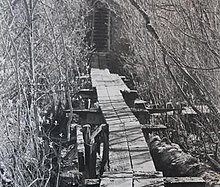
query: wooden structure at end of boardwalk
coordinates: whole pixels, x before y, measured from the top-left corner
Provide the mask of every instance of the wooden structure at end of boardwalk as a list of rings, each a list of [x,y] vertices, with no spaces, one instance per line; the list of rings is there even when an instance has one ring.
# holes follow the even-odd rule
[[[154,164],[151,157],[149,149],[142,132],[141,125],[125,102],[121,91],[129,91],[129,89],[122,80],[119,75],[110,73],[108,69],[101,69],[91,68],[91,74],[92,86],[96,88],[99,105],[109,129],[109,156],[107,165],[109,166],[108,171],[103,174],[101,181],[101,186],[122,186],[127,187],[132,186],[139,187],[148,185],[151,186],[164,186],[163,181],[162,174],[156,171]]]

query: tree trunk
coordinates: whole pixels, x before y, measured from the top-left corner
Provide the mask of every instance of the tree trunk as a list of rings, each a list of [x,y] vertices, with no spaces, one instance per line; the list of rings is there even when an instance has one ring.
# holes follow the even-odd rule
[[[201,177],[207,182],[207,186],[213,186],[213,184],[215,184],[214,186],[220,186],[220,175],[216,172],[209,166],[206,164],[199,161],[195,158],[193,157],[189,154],[182,151],[178,144],[171,143],[167,138],[165,138],[161,140],[159,136],[152,136],[149,144],[151,153],[157,170],[159,170],[163,171],[164,175],[164,176],[175,177]]]

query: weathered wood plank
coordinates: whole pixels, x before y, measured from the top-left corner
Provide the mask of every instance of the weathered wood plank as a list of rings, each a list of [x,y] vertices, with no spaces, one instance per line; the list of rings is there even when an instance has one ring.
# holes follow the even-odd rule
[[[151,157],[149,149],[147,145],[144,137],[139,127],[138,126],[135,128],[127,128],[126,131],[128,137],[128,141],[130,152],[133,168],[136,171],[156,171],[154,164]],[[126,124],[125,125],[126,127]]]
[[[164,130],[168,128],[164,125],[160,124],[141,124],[142,128],[150,131],[155,131]]]
[[[127,107],[125,114],[124,112],[120,110],[116,110],[116,112],[121,121],[125,124],[125,129],[127,137],[128,143],[131,159],[133,169],[137,171],[143,171],[141,170],[150,171],[154,171],[156,170],[153,163],[149,150],[142,132],[140,123],[138,123],[136,118],[131,112],[128,111],[131,110]]]
[[[176,183],[174,184],[181,183],[198,183],[205,184],[205,182],[203,178],[201,177],[165,177],[164,179],[165,183],[174,183],[172,184]]]
[[[108,184],[112,182],[112,185],[116,187],[118,184],[119,183],[113,184],[116,181],[122,181],[123,186],[126,185],[130,185],[130,183],[123,182],[125,181],[132,180],[132,186],[135,187],[147,187],[145,186],[163,187],[164,185],[163,177],[162,172],[138,172],[128,171],[126,172],[108,172],[104,173],[101,179],[101,184],[104,185]]]
[[[135,172],[131,171],[123,171],[121,172],[105,172],[102,176],[102,178],[132,178],[133,177],[133,173]]]
[[[132,112],[125,102],[121,91],[129,91],[128,87],[124,83],[118,75],[114,74],[110,74],[110,71],[93,69],[91,71],[92,84],[94,82],[93,86],[95,86],[97,91],[98,99],[102,112],[105,118],[106,122],[109,126],[109,135],[110,157],[110,163],[111,171],[131,171],[129,170],[138,171],[156,171],[147,145],[144,137],[142,133],[141,126],[137,119]],[[116,186],[123,184],[119,182]],[[140,184],[136,180],[137,185]],[[110,179],[106,180],[110,182]]]
[[[144,187],[148,186],[151,187],[149,186],[158,187],[164,187],[163,175],[162,172],[157,172],[158,171],[154,172],[134,172],[134,187]]]
[[[117,116],[113,107],[112,106],[109,96],[109,91],[106,87],[98,85],[96,89],[97,89],[97,93],[99,101],[99,104],[102,109],[102,112],[105,118],[107,124],[109,124],[109,133],[110,131],[109,138],[109,148],[110,154],[109,152],[110,164],[110,171],[124,171],[131,170],[131,166],[128,148],[127,144],[126,135],[124,131],[124,127],[119,124],[121,124],[120,120],[115,116]],[[103,83],[100,84],[103,85]]]
[[[149,178],[151,179],[134,179],[134,187],[164,187],[164,183],[163,179],[153,178]]]
[[[101,179],[101,182],[100,187],[132,187],[132,185],[133,179],[131,178],[103,178],[105,179]]]
[[[163,173],[160,171],[148,171],[150,172],[142,171],[134,171],[133,174],[135,178],[148,178],[146,179],[151,178],[162,178],[163,177]]]

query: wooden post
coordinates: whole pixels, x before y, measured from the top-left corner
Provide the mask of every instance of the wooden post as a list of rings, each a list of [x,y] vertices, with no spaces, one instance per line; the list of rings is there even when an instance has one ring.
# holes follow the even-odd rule
[[[85,178],[89,178],[89,173],[90,159],[90,149],[91,149],[89,144],[85,144]]]
[[[85,177],[88,178],[93,179],[91,178],[96,178],[96,143],[93,142],[95,141],[91,141],[91,126],[88,124],[83,126],[84,131],[85,149]]]
[[[88,124],[84,125],[83,124],[83,128],[84,136],[85,144],[89,144],[90,142],[91,130],[91,126]]]
[[[109,128],[108,123],[107,125],[103,127],[103,142],[104,144],[103,149],[102,162],[100,170],[100,175],[102,175],[104,171],[104,169],[109,160]]]
[[[77,143],[78,159],[78,164],[79,170],[80,172],[84,172],[85,168],[84,157],[84,144],[83,135],[81,129],[81,127],[79,126],[77,126]]]
[[[89,160],[90,158],[89,163],[89,178],[94,179],[92,178],[96,178],[96,143],[94,143],[90,145],[90,153],[89,158],[90,156]]]
[[[85,147],[85,178],[89,178],[89,173],[90,157],[90,142],[91,130],[91,126],[88,124],[87,124],[83,126],[84,137],[85,145],[84,143]]]
[[[85,165],[84,161],[85,157],[84,159],[84,153],[82,152],[78,152],[78,166],[79,172],[84,172],[85,170]]]

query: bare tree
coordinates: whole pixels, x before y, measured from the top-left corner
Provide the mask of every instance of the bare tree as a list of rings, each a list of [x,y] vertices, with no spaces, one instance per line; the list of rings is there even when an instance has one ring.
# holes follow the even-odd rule
[[[1,147],[0,162],[8,176],[13,186],[49,186],[49,180],[52,174],[52,161],[47,155],[47,146],[40,136],[42,133],[42,114],[44,110],[54,102],[54,107],[60,98],[64,103],[66,99],[66,93],[75,92],[78,88],[76,81],[77,76],[80,76],[85,70],[84,68],[87,61],[87,57],[88,51],[84,40],[86,32],[86,25],[85,21],[87,14],[87,7],[85,1],[76,0],[72,1],[34,0],[28,0],[17,1],[7,0],[0,3],[1,20],[0,25],[0,65],[1,81],[0,96],[1,100],[0,104],[1,134],[2,145]],[[70,99],[68,104],[72,105]],[[69,123],[73,122],[70,118]]]
[[[112,8],[116,14],[122,15],[121,23],[123,30],[119,34],[128,40],[130,52],[124,55],[125,68],[130,67],[126,64],[131,64],[133,72],[136,76],[137,87],[144,98],[153,103],[163,105],[170,100],[174,102],[180,102],[187,101],[200,116],[200,120],[199,125],[210,141],[215,144],[219,139],[218,128],[219,130],[219,116],[218,112],[219,100],[219,80],[217,80],[219,76],[219,57],[218,53],[219,47],[219,35],[218,31],[219,15],[217,9],[219,2],[214,0],[208,3],[205,1],[180,1],[174,0],[166,1],[162,0],[156,1],[138,1],[130,0],[126,1],[114,0],[119,5]],[[211,117],[204,116],[194,105],[203,104],[208,106],[211,112]],[[213,139],[209,136],[214,132],[215,135]]]

